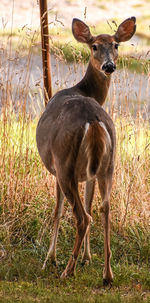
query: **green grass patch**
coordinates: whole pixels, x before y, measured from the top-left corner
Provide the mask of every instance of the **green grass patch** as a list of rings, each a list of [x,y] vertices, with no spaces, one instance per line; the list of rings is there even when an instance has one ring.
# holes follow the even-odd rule
[[[114,274],[114,280],[112,288],[102,286],[102,274],[104,265],[103,248],[103,234],[101,224],[94,223],[91,233],[92,265],[81,266],[81,258],[79,257],[76,273],[76,276],[65,280],[60,280],[60,275],[66,264],[72,248],[72,229],[70,229],[70,224],[64,218],[61,223],[61,227],[58,244],[57,255],[58,261],[57,268],[48,261],[46,270],[42,272],[42,265],[44,258],[44,254],[49,246],[49,239],[45,237],[40,245],[33,236],[31,240],[28,236],[25,243],[14,243],[12,239],[6,256],[2,259],[0,271],[0,276],[1,280],[0,287],[0,299],[4,302],[65,302],[88,302],[92,303],[103,302],[146,302],[150,302],[149,289],[150,291],[149,262],[146,256],[150,256],[150,252],[145,252],[145,257],[140,261],[136,259],[140,251],[138,246],[133,254],[135,244],[138,237],[133,238],[129,231],[125,237],[112,232],[111,239],[112,255],[112,267]],[[149,246],[149,241],[146,242],[145,233],[141,230],[141,239],[147,243],[147,249]],[[34,236],[36,233],[36,228],[34,224]],[[130,256],[133,255],[131,261]],[[150,237],[147,234],[147,239]]]
[[[129,71],[134,72],[141,74],[143,73],[144,74],[148,74],[150,69],[150,62],[149,60],[141,59],[139,60],[138,58],[123,56],[118,58],[118,64],[119,68],[123,69],[124,68],[128,69]]]
[[[58,58],[67,62],[88,62],[90,56],[90,52],[89,48],[85,45],[77,42],[73,37],[70,29],[65,29],[61,27],[54,27],[49,29],[50,41],[50,45],[51,53],[55,54]],[[41,53],[40,40],[41,39],[39,30],[31,30],[25,27],[21,29],[15,29],[11,32],[12,31],[6,29],[0,32],[0,36],[2,37],[4,46],[6,43],[8,48],[11,44],[11,49],[15,52],[17,57],[18,52],[23,55],[27,54],[30,48],[35,53]],[[149,60],[133,57],[132,55],[135,51],[135,47],[132,45],[126,43],[122,43],[119,49],[119,55],[118,66],[121,68],[127,67],[131,72],[144,73],[149,73]],[[118,24],[122,21],[115,19],[113,20],[107,21],[107,23],[101,23],[97,24],[95,28],[91,28],[92,33],[95,35],[102,33],[107,33],[114,34]],[[145,41],[145,45],[147,45],[149,40],[148,36],[143,31],[139,31],[138,35],[141,39],[141,41]]]
[[[63,283],[57,282],[56,285],[51,286],[51,284],[47,285],[41,281],[38,281],[36,284],[23,282],[18,283],[6,282],[8,283],[2,282],[0,289],[1,293],[5,296],[1,297],[4,302],[47,302],[54,303],[52,302],[65,303],[87,303],[85,302],[94,303],[134,303],[138,302],[139,303],[146,302],[146,303],[150,302],[148,297],[146,293],[141,293],[141,290],[137,292],[128,288],[119,290],[115,288],[107,291],[102,288],[97,288],[89,291],[86,287],[76,289],[76,282],[74,287],[71,282]]]

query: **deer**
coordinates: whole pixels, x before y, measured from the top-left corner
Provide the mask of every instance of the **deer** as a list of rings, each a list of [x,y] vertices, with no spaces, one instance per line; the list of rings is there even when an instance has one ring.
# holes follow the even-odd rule
[[[76,220],[76,234],[74,246],[70,257],[68,263],[61,276],[63,279],[75,274],[77,261],[83,242],[84,244],[82,259],[83,264],[91,261],[90,242],[90,227],[92,220],[92,203],[95,185],[97,181],[102,201],[100,209],[104,231],[104,258],[103,285],[110,285],[113,281],[113,274],[110,261],[111,257],[110,240],[110,197],[114,170],[116,146],[116,135],[114,123],[108,113],[104,110],[102,106],[105,102],[110,84],[112,74],[116,69],[116,64],[118,56],[118,47],[120,42],[128,41],[134,34],[136,30],[136,18],[132,17],[123,21],[117,28],[116,32],[112,35],[106,34],[92,35],[89,26],[81,20],[74,18],[72,22],[72,32],[74,37],[78,42],[87,44],[91,52],[89,62],[84,76],[82,80],[74,86],[60,90],[50,99],[45,109],[38,122],[36,133],[36,139],[38,151],[42,161],[48,171],[56,177],[56,205],[55,209],[53,233],[47,255],[43,265],[44,270],[47,260],[56,263],[56,247],[60,220],[63,214],[64,208],[64,196],[69,202]],[[84,203],[82,203],[79,193],[78,186],[79,182],[85,182],[85,194]]]

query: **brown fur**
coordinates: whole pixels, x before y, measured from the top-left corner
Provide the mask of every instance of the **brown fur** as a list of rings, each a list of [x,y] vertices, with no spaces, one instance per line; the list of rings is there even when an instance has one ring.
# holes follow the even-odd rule
[[[95,176],[101,163],[101,160],[106,150],[106,136],[105,131],[100,125],[98,122],[99,121],[95,121],[90,124],[87,134],[87,147],[86,149],[88,160],[87,172],[88,178],[91,178]]]

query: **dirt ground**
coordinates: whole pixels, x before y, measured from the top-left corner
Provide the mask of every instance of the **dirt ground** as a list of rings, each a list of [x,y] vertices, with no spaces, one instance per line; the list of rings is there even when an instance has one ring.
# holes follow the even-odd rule
[[[55,20],[61,21],[65,27],[70,27],[71,21],[74,16],[83,20],[85,19],[89,24],[94,25],[101,20],[105,21],[111,18],[118,17],[122,19],[135,15],[137,17],[144,16],[145,12],[150,11],[150,1],[142,0],[110,0],[108,1],[100,0],[47,0],[48,4],[49,12],[49,22],[61,23]],[[26,25],[31,28],[35,28],[39,27],[40,22],[39,15],[39,9],[38,0],[27,0],[23,1],[17,0],[0,0],[0,30],[4,27],[10,28],[13,23],[13,28],[22,27]]]

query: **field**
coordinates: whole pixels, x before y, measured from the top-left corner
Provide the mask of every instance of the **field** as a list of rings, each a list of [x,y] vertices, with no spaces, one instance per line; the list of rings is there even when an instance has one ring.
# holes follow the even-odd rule
[[[149,172],[150,168],[149,149],[149,133],[148,125],[142,120],[128,120],[121,116],[116,119],[117,135],[118,139],[116,167],[115,171],[113,189],[111,197],[111,232],[112,266],[114,273],[114,283],[112,289],[105,289],[102,285],[102,271],[104,262],[103,255],[103,231],[100,213],[100,199],[98,191],[96,190],[93,206],[93,223],[91,231],[92,264],[82,267],[80,258],[77,267],[77,274],[75,278],[71,278],[66,281],[60,281],[59,276],[66,264],[73,245],[74,233],[74,223],[71,210],[66,200],[64,217],[62,218],[57,250],[58,262],[58,268],[48,262],[45,272],[41,270],[47,251],[52,228],[55,200],[54,196],[55,190],[55,182],[54,177],[48,175],[41,162],[38,155],[35,142],[35,130],[37,122],[26,115],[21,114],[17,118],[16,115],[5,108],[1,118],[0,126],[1,130],[1,171],[0,182],[1,190],[0,251],[1,265],[0,269],[1,285],[0,295],[4,302],[17,302],[28,302],[32,301],[53,302],[77,302],[149,302],[149,293],[150,281],[149,270],[150,248],[149,219],[149,189],[150,179]],[[81,196],[83,196],[83,185],[80,189]]]
[[[111,233],[112,267],[114,275],[113,287],[103,287],[102,276],[104,263],[103,242],[103,230],[100,211],[101,199],[96,186],[93,204],[93,222],[91,228],[91,241],[92,263],[82,266],[80,255],[75,276],[63,281],[59,277],[66,265],[72,249],[75,235],[75,223],[69,203],[65,201],[64,215],[62,219],[59,233],[57,251],[57,267],[48,260],[46,270],[41,269],[46,256],[52,231],[55,202],[55,178],[47,172],[42,163],[37,150],[35,138],[36,126],[41,113],[44,109],[43,93],[41,79],[31,87],[31,63],[33,58],[39,51],[39,33],[23,29],[21,33],[17,34],[4,30],[2,34],[3,42],[0,55],[2,60],[0,84],[0,166],[1,170],[0,179],[0,302],[65,302],[78,303],[82,302],[97,303],[124,303],[150,302],[150,149],[149,102],[147,98],[150,85],[148,80],[144,100],[140,86],[134,102],[130,97],[134,84],[134,78],[138,72],[141,77],[145,74],[149,80],[149,64],[147,57],[143,58],[140,66],[130,61],[132,56],[128,47],[121,52],[122,61],[118,68],[125,68],[127,77],[129,77],[129,67],[134,65],[133,80],[126,90],[122,90],[122,94],[116,97],[117,84],[113,81],[111,94],[107,98],[105,108],[112,117],[116,127],[117,137],[117,153],[111,200]],[[53,51],[55,57],[66,63],[72,61],[73,66],[81,65],[88,59],[88,53],[81,48],[77,49],[75,45],[65,44],[66,53],[56,40]],[[19,65],[20,76],[14,73],[15,66],[21,57],[26,59],[22,70]],[[80,184],[80,195],[83,201],[84,191],[84,184]],[[73,57],[67,59],[66,55],[73,53]],[[65,37],[71,34],[66,31]],[[57,90],[62,87],[58,83]],[[55,41],[55,33],[52,33]]]

